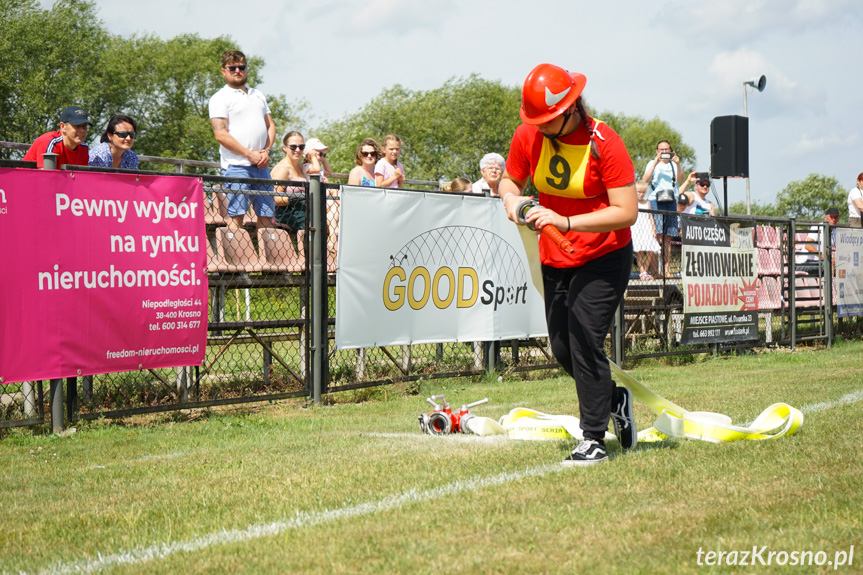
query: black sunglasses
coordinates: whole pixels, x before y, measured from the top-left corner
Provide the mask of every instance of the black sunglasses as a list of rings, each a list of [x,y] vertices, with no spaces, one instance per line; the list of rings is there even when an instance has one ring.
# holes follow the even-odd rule
[[[302,152],[305,148],[305,144],[297,145],[293,144],[288,144],[288,148],[295,152],[298,148]]]
[[[234,72],[238,70],[240,71],[244,71],[247,69],[247,65],[227,65],[229,66],[224,67],[230,71],[230,72]]]
[[[117,131],[113,133],[122,139],[130,138],[133,139],[136,137],[136,132],[132,131]]]
[[[366,157],[377,157],[377,153],[376,151],[372,151],[370,152],[361,152],[362,155]]]

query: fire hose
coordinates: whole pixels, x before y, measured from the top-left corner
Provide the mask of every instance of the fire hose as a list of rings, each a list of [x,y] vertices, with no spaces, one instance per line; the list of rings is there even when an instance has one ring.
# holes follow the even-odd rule
[[[796,433],[803,424],[803,413],[786,403],[775,403],[766,408],[754,421],[745,425],[734,425],[730,417],[719,413],[686,410],[654,392],[609,360],[610,366],[619,383],[630,389],[635,399],[643,403],[657,415],[653,427],[638,432],[638,442],[662,441],[668,437],[694,439],[717,443],[739,440],[752,440],[775,439]],[[431,399],[443,400],[443,396],[433,396],[427,400],[435,407],[435,413],[420,415],[420,426],[423,431],[435,435],[443,435],[457,432],[484,435],[506,434],[513,439],[561,439],[570,438],[583,439],[578,418],[568,415],[552,415],[521,407],[515,408],[497,420],[468,413],[468,408],[488,401],[487,398],[462,407],[459,412],[453,414],[445,400],[442,407]],[[429,425],[433,416],[436,424]],[[614,437],[606,433],[606,440]]]
[[[538,230],[555,243],[560,249],[566,253],[573,254],[575,251],[570,241],[566,239],[560,231],[555,227],[551,225],[546,225]],[[525,218],[530,211],[534,208],[540,206],[538,200],[534,199],[528,199],[519,203],[516,210],[518,224],[525,225],[532,230],[537,230],[533,222],[527,222]]]

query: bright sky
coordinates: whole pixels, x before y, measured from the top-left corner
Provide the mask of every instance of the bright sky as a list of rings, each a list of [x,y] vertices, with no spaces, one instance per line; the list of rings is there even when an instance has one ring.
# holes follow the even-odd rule
[[[96,0],[101,19],[115,34],[150,33],[166,39],[182,33],[196,33],[206,38],[229,34],[243,51],[265,58],[263,91],[309,100],[315,115],[309,124],[355,112],[384,89],[398,83],[414,91],[440,87],[447,79],[475,74],[518,87],[534,65],[548,61],[588,76],[585,96],[593,108],[662,119],[670,123],[696,151],[699,169],[710,169],[710,121],[717,116],[743,113],[743,81],[766,74],[768,88],[762,93],[749,89],[751,195],[753,201],[770,202],[787,184],[815,172],[837,177],[845,188],[854,187],[857,174],[863,171],[863,32],[863,4],[856,0],[622,0],[585,2],[581,0],[368,0],[361,2],[322,0],[304,3],[258,0],[249,4],[222,0],[150,0],[138,3]],[[729,201],[745,199],[744,180],[729,180]]]

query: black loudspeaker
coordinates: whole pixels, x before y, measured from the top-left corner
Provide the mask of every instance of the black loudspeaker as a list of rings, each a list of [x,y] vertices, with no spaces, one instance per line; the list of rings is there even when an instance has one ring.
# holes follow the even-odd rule
[[[711,140],[711,176],[715,178],[722,177],[749,177],[748,132],[748,118],[743,116],[730,115],[715,117],[711,122],[710,128]]]

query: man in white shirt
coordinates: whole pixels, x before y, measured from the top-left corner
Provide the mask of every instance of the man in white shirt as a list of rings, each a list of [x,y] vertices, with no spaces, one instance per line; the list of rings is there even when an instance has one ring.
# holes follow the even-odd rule
[[[857,184],[856,187],[849,191],[847,203],[849,214],[849,226],[858,228],[863,227],[861,224],[861,212],[863,212],[863,173],[859,173],[857,180]]]
[[[221,60],[221,70],[226,82],[225,86],[209,99],[209,112],[215,137],[220,145],[222,176],[264,179],[270,179],[270,173],[268,169],[270,149],[275,139],[275,128],[265,96],[259,91],[246,85],[248,77],[248,65],[245,55],[239,51],[228,51],[223,54]],[[229,226],[240,227],[251,200],[256,212],[258,227],[271,227],[275,204],[272,196],[227,193]],[[227,189],[244,190],[272,191],[272,186],[234,183],[225,184]]]

